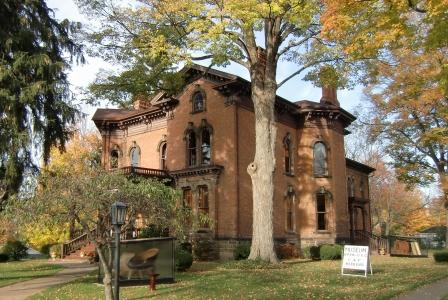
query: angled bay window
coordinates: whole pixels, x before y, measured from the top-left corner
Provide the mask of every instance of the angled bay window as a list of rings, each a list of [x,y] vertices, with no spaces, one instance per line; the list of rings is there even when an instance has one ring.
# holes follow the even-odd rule
[[[317,225],[317,230],[320,231],[324,231],[328,230],[328,218],[327,207],[326,194],[322,193],[317,193],[316,196],[316,211],[317,217],[316,215]]]
[[[205,110],[205,96],[203,92],[199,91],[198,91],[194,93],[192,97],[192,112],[194,113],[201,112]]]
[[[189,131],[187,134],[186,138],[187,146],[187,163],[189,167],[191,167],[196,166],[197,158],[196,160],[197,152],[197,146],[196,135],[194,131]]]
[[[192,208],[193,206],[193,198],[192,191],[190,187],[186,187],[184,188],[183,189],[183,205],[186,207]]]
[[[331,210],[331,202],[332,196],[330,192],[322,185],[315,194],[316,221],[316,229],[318,232],[321,231],[327,232],[330,228]]]
[[[203,186],[198,186],[198,197],[199,195],[198,202],[198,211],[203,214],[208,215],[209,215],[209,206],[208,191],[208,187],[205,185],[201,185]],[[203,227],[207,227],[209,226],[205,223],[200,223],[200,226]]]
[[[293,173],[292,166],[292,146],[290,134],[288,133],[284,139],[283,141],[284,151],[284,161],[285,173],[287,174],[291,174]]]
[[[317,177],[323,177],[328,176],[327,157],[327,149],[324,143],[322,142],[317,142],[314,144],[313,151],[313,166],[314,176]]]

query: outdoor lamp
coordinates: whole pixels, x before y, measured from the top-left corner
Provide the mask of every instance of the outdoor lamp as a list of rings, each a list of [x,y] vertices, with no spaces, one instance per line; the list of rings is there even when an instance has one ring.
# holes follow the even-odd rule
[[[119,285],[120,263],[120,231],[121,233],[120,227],[125,223],[125,219],[127,207],[127,205],[118,201],[111,205],[111,222],[114,227],[115,243],[115,251],[113,268],[114,272],[113,281],[114,288],[113,299],[115,300],[119,300],[119,290],[120,286]]]
[[[111,207],[111,213],[112,225],[118,225],[120,226],[124,224],[125,222],[125,218],[127,209],[127,205],[121,202],[117,201],[118,202],[113,203]]]

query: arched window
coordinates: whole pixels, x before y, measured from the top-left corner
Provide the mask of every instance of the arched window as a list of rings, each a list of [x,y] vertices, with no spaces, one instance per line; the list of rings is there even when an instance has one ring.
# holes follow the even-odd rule
[[[314,176],[317,177],[326,176],[328,175],[327,160],[327,150],[325,144],[322,142],[317,142],[314,144],[313,153],[313,164]]]
[[[193,104],[192,111],[195,112],[200,112],[204,111],[205,106],[205,102],[204,95],[202,92],[198,91],[193,94],[192,101],[192,106]]]
[[[187,162],[189,167],[195,166],[196,164],[196,135],[194,131],[190,131],[187,135]]]
[[[288,174],[292,174],[292,148],[290,134],[288,133],[284,139],[283,141],[284,149],[284,157],[285,173]]]
[[[140,151],[139,147],[135,146],[131,148],[130,152],[130,156],[131,166],[134,167],[138,167],[140,163]]]
[[[110,157],[109,159],[110,163],[110,167],[111,169],[115,169],[118,168],[119,162],[119,151],[117,149],[113,149],[110,153]]]
[[[329,217],[328,212],[328,193],[320,191],[316,193],[316,229],[320,231],[324,231],[328,230]]]
[[[210,132],[207,128],[203,128],[201,134],[201,156],[202,164],[205,165],[209,165],[211,161],[211,151],[210,136]]]
[[[160,145],[160,167],[162,170],[166,170],[167,168],[166,162],[167,156],[167,144],[168,143],[164,142]]]

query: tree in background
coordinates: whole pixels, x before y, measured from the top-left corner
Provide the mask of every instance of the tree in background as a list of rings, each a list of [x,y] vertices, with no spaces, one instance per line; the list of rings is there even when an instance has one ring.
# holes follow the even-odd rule
[[[422,1],[417,0],[403,1],[365,1],[345,0],[341,1],[325,0],[327,9],[324,15],[323,35],[332,40],[340,40],[347,56],[354,60],[362,58],[371,58],[373,63],[367,64],[368,76],[366,80],[370,85],[367,92],[374,106],[377,117],[374,123],[377,129],[377,137],[386,141],[388,154],[392,157],[399,178],[410,185],[438,182],[444,196],[448,215],[448,51],[448,2],[436,0]]]
[[[73,42],[69,35],[79,26],[66,21],[58,22],[54,19],[52,10],[48,8],[43,0],[5,0],[0,2],[0,211],[4,208],[9,197],[18,191],[24,179],[25,173],[36,171],[34,150],[42,150],[44,161],[48,160],[51,147],[56,146],[63,150],[66,141],[69,137],[69,130],[68,126],[74,123],[77,111],[70,102],[70,93],[66,72],[69,68],[67,56],[79,59],[82,63],[81,47]]]
[[[321,2],[312,0],[306,1],[239,1],[235,0],[221,1],[203,1],[151,0],[139,1],[134,5],[121,5],[116,1],[93,0],[77,0],[82,10],[97,20],[101,19],[101,24],[88,38],[96,44],[104,58],[124,63],[125,68],[136,64],[145,65],[146,72],[154,73],[151,62],[160,61],[162,66],[175,66],[180,63],[189,64],[196,61],[209,59],[210,65],[226,66],[233,62],[245,67],[249,71],[251,83],[251,97],[254,103],[255,123],[255,154],[254,159],[247,169],[252,181],[253,203],[253,229],[250,259],[260,258],[267,261],[278,262],[274,251],[273,228],[273,174],[275,170],[276,125],[274,107],[277,89],[290,79],[308,71],[307,78],[314,80],[321,85],[341,85],[343,80],[336,78],[335,73],[342,79],[347,72],[346,65],[341,64],[342,58],[335,44],[322,40],[320,19],[324,8]],[[296,69],[287,77],[277,83],[278,64],[282,59],[298,65]],[[108,83],[113,83],[114,79],[109,77]]]
[[[49,163],[41,168],[42,177],[50,176],[64,178],[70,178],[74,176],[82,176],[94,166],[99,166],[101,162],[101,138],[95,133],[89,133],[83,134],[76,132],[67,144],[64,153],[54,146],[51,150]],[[65,220],[65,223],[55,222],[51,214],[36,215],[28,222],[22,222],[19,229],[21,237],[36,249],[40,249],[45,246],[64,242],[75,237],[75,235],[81,228],[76,226],[76,220],[74,215],[68,214]],[[41,181],[41,186],[37,189],[45,189]]]

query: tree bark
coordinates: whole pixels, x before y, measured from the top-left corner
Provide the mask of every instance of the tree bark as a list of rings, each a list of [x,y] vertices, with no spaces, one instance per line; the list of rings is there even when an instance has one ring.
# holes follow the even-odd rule
[[[274,250],[273,221],[273,199],[274,191],[273,174],[275,170],[275,152],[276,130],[274,111],[276,92],[275,73],[264,77],[264,71],[259,68],[254,68],[251,72],[251,90],[255,114],[255,154],[254,161],[248,166],[247,171],[251,177],[253,197],[253,231],[251,248],[249,259],[259,259],[273,263],[279,262]]]

